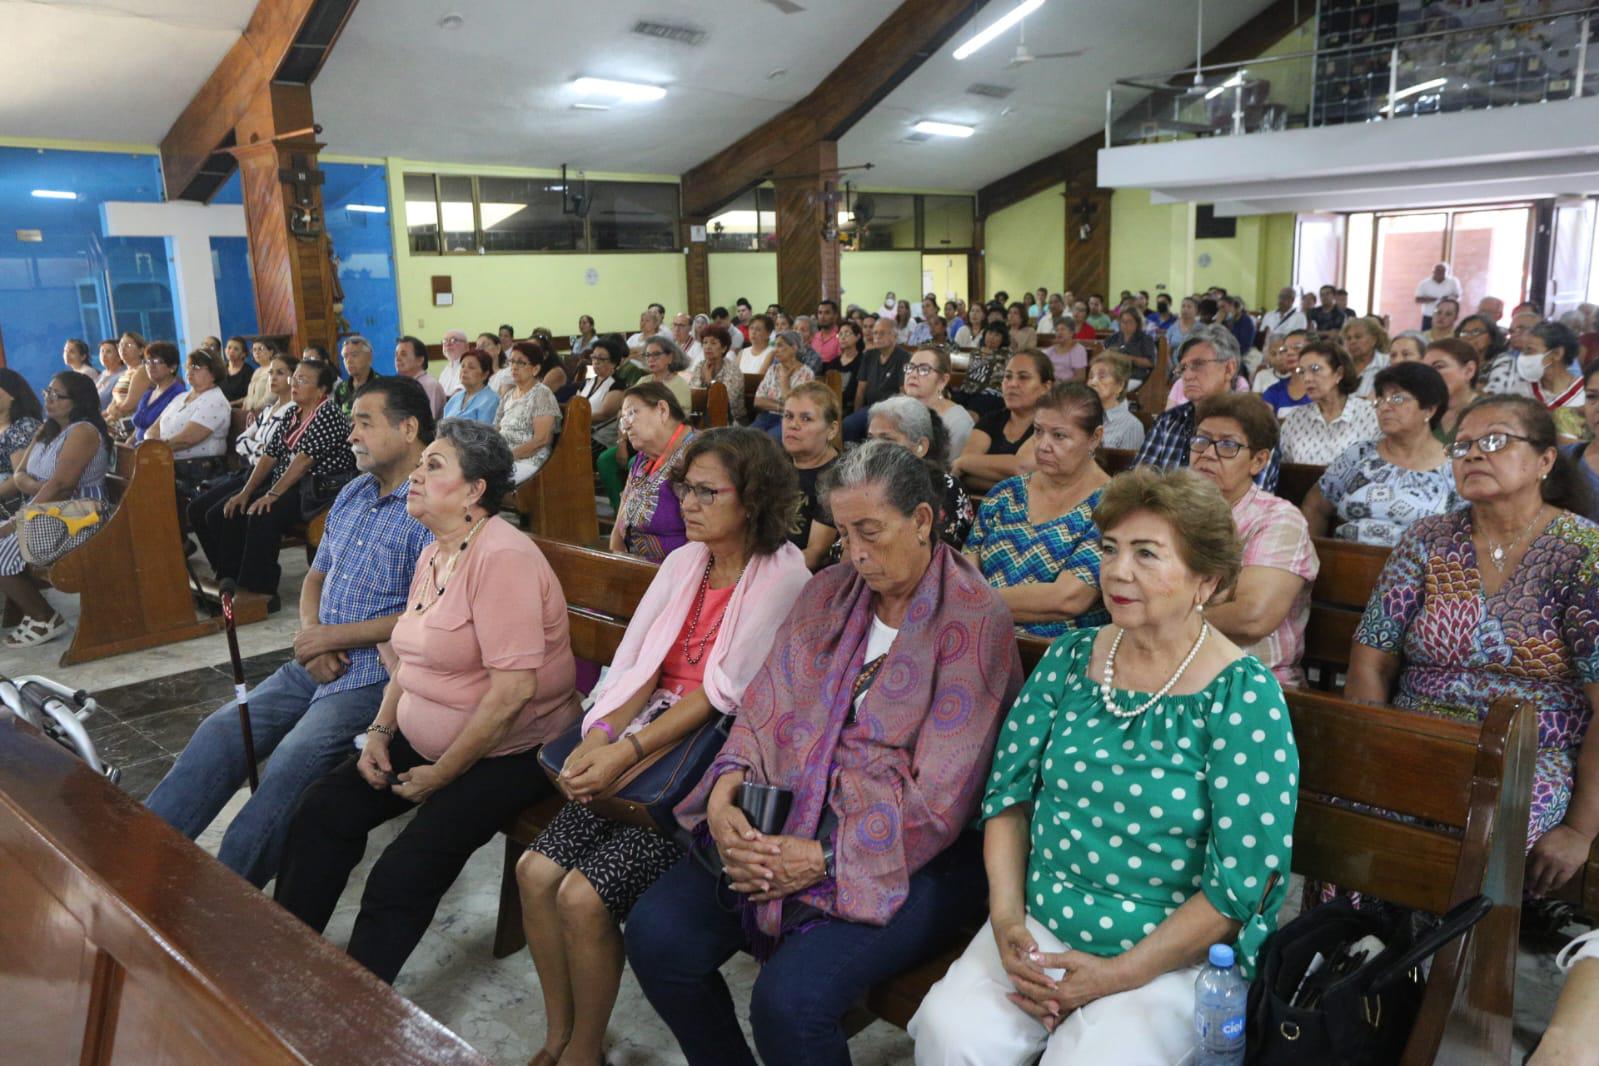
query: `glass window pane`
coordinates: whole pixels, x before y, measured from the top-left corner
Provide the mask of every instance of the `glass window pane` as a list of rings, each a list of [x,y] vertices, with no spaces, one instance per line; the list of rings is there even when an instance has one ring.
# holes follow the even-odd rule
[[[719,213],[708,220],[707,229],[707,247],[709,251],[753,251],[760,247],[760,229],[757,214],[757,200],[755,191],[751,190],[730,203]]]
[[[562,211],[564,196],[559,179],[479,177],[478,183],[484,246],[487,251],[550,251],[575,250],[580,248],[583,220]]]
[[[964,196],[938,196],[930,195],[923,197],[924,222],[923,227],[923,245],[929,249],[972,247],[974,226],[973,221],[974,210],[973,198]]]
[[[918,247],[915,230],[915,195],[857,192],[851,197],[848,207],[840,210],[840,242],[854,250],[885,250],[902,249],[913,250]]]
[[[442,233],[445,252],[475,252],[479,249],[473,207],[472,179],[467,176],[439,176],[439,201],[442,214]]]
[[[1443,260],[1444,239],[1448,216],[1442,212],[1379,217],[1377,224],[1376,254],[1372,314],[1390,316],[1390,334],[1421,327],[1421,310],[1415,299],[1415,291],[1419,283],[1429,276],[1435,264]]]
[[[1463,293],[1461,303],[1465,308],[1474,309],[1483,296],[1492,294],[1501,298],[1509,308],[1522,299],[1522,286],[1526,271],[1531,207],[1505,208],[1454,213],[1450,260],[1452,272],[1461,282]]]
[[[405,214],[410,251],[414,253],[439,252],[438,215],[433,174],[404,174]]]
[[[678,248],[678,189],[677,185],[601,181],[590,184],[592,208],[589,219],[593,250],[674,250]]]

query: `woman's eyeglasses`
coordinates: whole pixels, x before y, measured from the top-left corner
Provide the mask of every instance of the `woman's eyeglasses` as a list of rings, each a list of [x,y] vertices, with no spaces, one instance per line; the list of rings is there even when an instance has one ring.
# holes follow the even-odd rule
[[[47,387],[42,390],[42,395],[45,400],[66,400],[70,398],[67,393],[56,390],[52,387]]]
[[[905,368],[905,372],[908,376],[921,377],[932,375],[937,373],[937,367],[931,364],[918,364],[910,363]]]
[[[1446,449],[1452,459],[1465,459],[1475,445],[1484,455],[1497,453],[1505,448],[1513,440],[1532,443],[1529,437],[1500,431],[1495,431],[1476,438],[1456,438]]]
[[[671,487],[674,494],[680,502],[686,502],[687,498],[692,494],[699,506],[703,508],[708,508],[714,504],[719,495],[733,491],[729,488],[724,489],[684,482],[672,482]]]
[[[1402,405],[1412,398],[1409,394],[1401,391],[1393,391],[1384,394],[1377,398],[1377,404],[1395,407]]]
[[[1219,457],[1226,459],[1234,458],[1245,449],[1245,444],[1234,440],[1223,438],[1217,439],[1202,435],[1196,435],[1191,439],[1190,448],[1191,453],[1196,456],[1201,455],[1209,449],[1213,449]]]

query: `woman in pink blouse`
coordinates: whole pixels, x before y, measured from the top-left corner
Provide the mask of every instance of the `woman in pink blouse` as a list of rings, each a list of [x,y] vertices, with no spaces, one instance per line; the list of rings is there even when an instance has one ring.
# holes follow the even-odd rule
[[[392,631],[391,679],[359,753],[307,790],[291,825],[276,885],[276,901],[320,932],[325,926],[375,827],[416,808],[417,814],[378,860],[369,875],[348,948],[351,957],[391,983],[432,920],[437,904],[471,855],[519,811],[553,790],[536,764],[536,748],[576,722],[579,711],[564,594],[547,561],[530,539],[495,514],[513,476],[510,449],[492,426],[464,419],[443,420],[411,479],[406,509],[437,538],[418,559],[406,609]]]

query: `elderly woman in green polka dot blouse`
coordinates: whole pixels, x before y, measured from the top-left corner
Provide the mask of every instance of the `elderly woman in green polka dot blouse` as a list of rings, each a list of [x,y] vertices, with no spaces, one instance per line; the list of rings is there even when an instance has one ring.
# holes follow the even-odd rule
[[[1247,977],[1286,893],[1298,783],[1298,760],[1283,692],[1272,673],[1204,621],[1204,607],[1226,594],[1240,570],[1241,549],[1228,506],[1212,483],[1191,471],[1139,468],[1111,481],[1093,515],[1103,537],[1102,588],[1112,624],[1069,632],[1055,641],[1022,691],[1002,729],[982,808],[991,920],[925,999],[910,1026],[918,1065],[1175,1063],[1191,1048],[1194,980],[1210,944],[1234,943]]]

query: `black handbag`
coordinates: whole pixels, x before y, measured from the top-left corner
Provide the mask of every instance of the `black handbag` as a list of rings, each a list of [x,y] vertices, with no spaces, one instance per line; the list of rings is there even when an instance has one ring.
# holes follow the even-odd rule
[[[1246,1065],[1253,1066],[1376,1066],[1400,1061],[1426,989],[1420,966],[1449,941],[1462,934],[1493,909],[1492,900],[1481,895],[1458,904],[1434,927],[1416,938],[1410,935],[1410,912],[1383,914],[1359,911],[1346,899],[1337,899],[1307,911],[1270,936],[1261,949],[1259,970],[1248,994]],[[1296,991],[1315,978],[1306,973],[1318,953],[1326,960],[1341,947],[1367,935],[1378,937],[1385,949],[1350,972],[1327,984],[1310,1006],[1295,1005]]]
[[[724,746],[733,717],[716,714],[675,744],[651,753],[620,776],[604,796],[592,800],[589,805],[596,813],[615,821],[654,829],[676,839],[679,830],[672,810],[697,785]],[[582,721],[541,747],[538,757],[540,767],[555,783],[567,758],[582,740]]]

